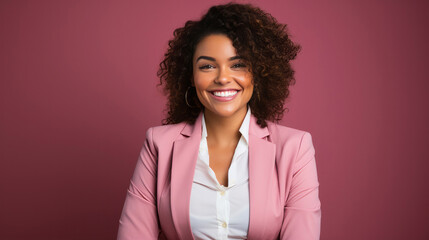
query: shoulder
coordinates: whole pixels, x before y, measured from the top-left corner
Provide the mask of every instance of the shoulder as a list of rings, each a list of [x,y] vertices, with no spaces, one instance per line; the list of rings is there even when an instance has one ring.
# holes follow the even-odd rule
[[[267,127],[270,134],[270,141],[274,143],[282,148],[294,149],[295,151],[299,151],[300,149],[305,148],[313,147],[312,139],[312,135],[307,131],[286,126],[281,125],[276,123],[267,121]]]
[[[314,160],[315,153],[315,149],[313,144],[312,135],[307,131],[289,127],[274,123],[270,122],[267,122],[267,127],[269,131],[269,139],[266,139],[276,145],[276,149],[277,163],[280,169],[300,169],[308,163],[309,161]],[[291,168],[287,166],[292,166]]]
[[[183,122],[182,123],[172,124],[162,125],[150,127],[146,132],[146,139],[151,142],[155,145],[162,143],[165,143],[172,142],[177,139],[180,135],[181,132],[186,125],[186,124],[187,123]]]

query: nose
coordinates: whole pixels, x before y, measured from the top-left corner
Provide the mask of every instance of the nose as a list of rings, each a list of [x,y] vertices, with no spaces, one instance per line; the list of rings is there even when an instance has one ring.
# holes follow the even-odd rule
[[[229,72],[228,71],[225,67],[220,67],[219,70],[218,75],[215,81],[215,82],[219,84],[224,85],[230,82],[231,81],[231,77]]]

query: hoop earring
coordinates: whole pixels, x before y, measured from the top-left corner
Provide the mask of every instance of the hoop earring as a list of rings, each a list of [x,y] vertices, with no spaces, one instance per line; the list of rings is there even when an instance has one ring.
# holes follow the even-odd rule
[[[187,99],[188,97],[188,92],[191,87],[192,86],[188,87],[185,93],[185,101],[188,107],[191,108],[197,108],[197,106],[191,106],[188,101]]]

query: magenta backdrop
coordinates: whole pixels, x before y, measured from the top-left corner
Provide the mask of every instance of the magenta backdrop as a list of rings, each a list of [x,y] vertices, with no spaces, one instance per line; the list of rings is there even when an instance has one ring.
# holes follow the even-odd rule
[[[0,1],[0,91],[1,103],[0,148],[1,154],[0,177],[0,239],[114,239],[127,189],[147,128],[161,123],[165,100],[157,84],[156,70],[174,29],[183,25],[186,20],[199,18],[210,5],[224,1],[57,1],[4,1]],[[290,110],[282,120],[282,124],[311,132],[316,149],[322,207],[322,240],[429,239],[429,204],[428,200],[429,134],[428,58],[429,54],[428,3],[423,1],[276,1],[249,1],[269,12],[281,22],[288,24],[293,39],[304,47],[294,64],[297,81],[287,105]]]

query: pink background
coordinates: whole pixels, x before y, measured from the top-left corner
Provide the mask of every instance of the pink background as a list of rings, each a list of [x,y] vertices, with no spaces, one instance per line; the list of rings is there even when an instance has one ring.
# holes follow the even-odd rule
[[[115,239],[127,187],[148,127],[161,124],[165,100],[157,84],[156,71],[174,29],[183,25],[186,20],[199,18],[210,5],[224,1],[62,1],[0,1],[0,111],[0,239]],[[249,1],[269,12],[281,22],[288,24],[293,39],[304,47],[294,64],[297,80],[288,103],[289,111],[280,123],[312,133],[318,166],[322,207],[322,240],[429,239],[428,171],[429,167],[429,123],[428,66],[429,47],[428,20],[429,4],[422,1],[317,1],[273,1]]]

